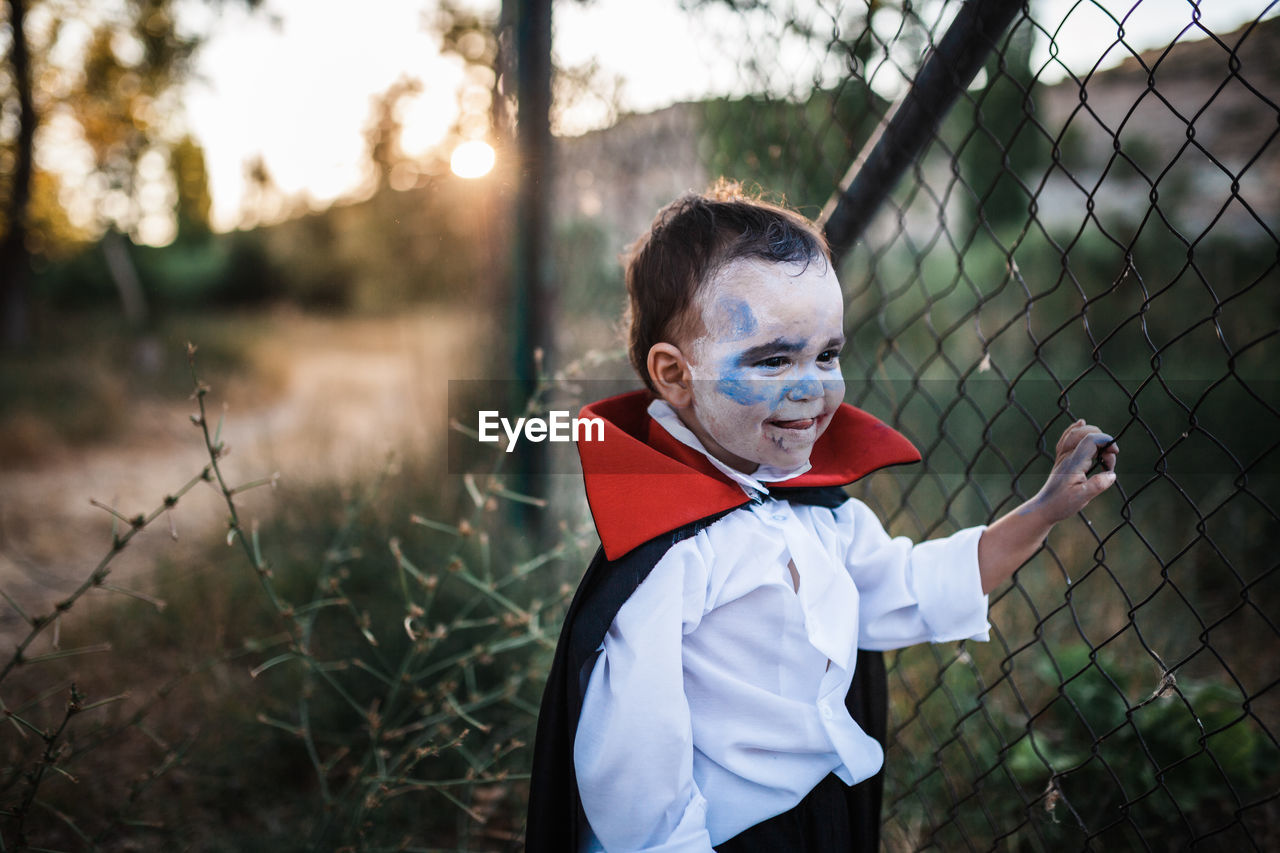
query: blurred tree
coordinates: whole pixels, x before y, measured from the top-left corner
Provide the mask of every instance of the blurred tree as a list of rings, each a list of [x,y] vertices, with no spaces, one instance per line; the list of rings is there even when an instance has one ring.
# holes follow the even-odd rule
[[[421,81],[403,76],[374,99],[373,111],[365,130],[365,136],[370,158],[374,167],[376,178],[376,189],[380,190],[387,186],[389,177],[394,168],[406,158],[401,145],[402,123],[399,112],[401,103],[407,98],[422,91]]]
[[[169,167],[177,192],[177,233],[179,241],[188,237],[199,238],[207,236],[210,232],[211,195],[209,189],[208,176],[203,149],[190,135],[185,135],[170,149]]]
[[[704,103],[703,133],[700,148],[709,173],[743,181],[750,189],[755,183],[814,217],[834,192],[853,157],[870,136],[888,104],[860,81],[850,80],[831,90],[815,89],[802,103],[759,95],[735,99],[714,99]]]
[[[778,34],[799,36],[819,51],[831,50],[844,58],[852,78],[865,82],[865,66],[875,53],[886,49],[890,44],[873,32],[872,23],[877,14],[888,11],[899,16],[898,30],[891,42],[917,53],[926,45],[926,38],[919,19],[913,12],[911,0],[870,0],[826,14],[815,14],[813,7],[797,8],[796,3],[779,0],[678,0],[678,5],[688,13],[715,6],[723,6],[740,16],[753,15],[766,15],[774,24],[773,30]],[[757,67],[755,53],[749,51],[743,65],[767,76],[769,70]],[[769,80],[762,78],[758,83],[767,84]]]
[[[26,338],[26,289],[32,256],[45,256],[79,237],[64,210],[68,203],[90,212],[77,218],[91,233],[115,229],[134,235],[145,215],[141,192],[149,183],[138,167],[152,151],[164,161],[185,138],[174,138],[173,116],[181,114],[176,92],[186,77],[199,38],[179,31],[175,0],[117,0],[107,3],[84,0],[5,0],[0,42],[4,64],[0,71],[0,115],[13,117],[0,125],[0,333],[8,347],[20,346]],[[41,161],[78,161],[75,186],[59,187],[58,177],[45,173],[37,161],[37,151],[50,151]],[[200,169],[195,169],[190,140],[182,151],[186,176],[177,196],[193,199],[201,194],[190,185]],[[261,0],[239,0],[252,8]],[[199,211],[199,202],[185,213]]]
[[[703,135],[699,146],[709,174],[726,176],[764,189],[815,217],[833,194],[850,165],[891,105],[866,82],[865,69],[886,46],[871,32],[874,16],[888,9],[901,16],[899,41],[917,50],[925,41],[918,20],[904,13],[900,4],[878,0],[842,10],[840,18],[820,19],[790,3],[761,0],[682,0],[681,5],[691,11],[724,5],[739,15],[764,18],[761,28],[808,45],[810,54],[826,58],[815,70],[811,89],[800,83],[801,92],[791,91],[796,81],[785,75],[781,92],[773,76],[774,68],[748,56],[741,65],[750,76],[754,93],[743,97],[710,99],[704,103]],[[842,63],[845,76],[833,84],[822,77],[834,59]]]
[[[468,82],[458,94],[463,108],[454,134],[462,138],[476,138],[488,135],[498,147],[514,140],[517,109],[515,31],[518,2],[503,0],[498,11],[489,13],[478,12],[454,0],[440,0],[431,26],[441,39],[443,54],[456,56],[464,61]],[[619,112],[621,77],[605,73],[594,58],[572,66],[552,54],[552,129],[559,134],[573,134],[614,123]],[[469,101],[480,100],[466,94],[467,90],[488,89],[487,117],[468,107]],[[577,112],[590,114],[590,127],[569,116]],[[588,6],[593,0],[575,0],[579,6]],[[481,118],[488,126],[477,123]]]
[[[515,3],[511,0],[502,0],[496,15],[477,12],[454,0],[440,0],[431,27],[441,37],[441,53],[457,56],[463,60],[469,76],[478,81],[488,79],[490,92],[489,123],[496,141],[504,142],[512,138],[515,122],[514,48],[513,33],[515,18]]]
[[[262,154],[258,153],[244,162],[245,191],[242,196],[239,217],[242,227],[259,226],[280,220],[291,212],[289,199],[275,181]],[[304,203],[299,206],[297,213],[301,216],[307,210]]]
[[[36,124],[30,56],[27,45],[25,0],[7,0],[9,40],[6,62],[9,73],[0,107],[4,113],[10,112],[10,101],[17,103],[18,126],[11,145],[5,145],[0,154],[10,178],[5,194],[4,236],[0,241],[0,310],[3,321],[0,327],[6,345],[16,347],[24,342],[26,335],[25,294],[26,241],[33,181],[34,139]]]
[[[986,65],[988,85],[973,98],[972,114],[963,116],[964,127],[973,129],[960,149],[960,165],[971,194],[968,196],[975,221],[984,221],[997,230],[1007,227],[1018,228],[1027,221],[1031,194],[1025,184],[1034,168],[1048,162],[1049,139],[1036,123],[1035,86],[1030,60],[1037,29],[1025,18],[1014,25]]]
[[[92,154],[94,171],[105,178],[104,192],[95,200],[95,227],[115,226],[126,232],[134,232],[141,214],[137,191],[140,184],[139,161],[150,148],[165,146],[163,123],[173,106],[160,103],[187,74],[196,40],[178,33],[170,0],[129,0],[119,16],[98,20],[82,53],[77,86],[68,83],[60,105],[73,120]]]

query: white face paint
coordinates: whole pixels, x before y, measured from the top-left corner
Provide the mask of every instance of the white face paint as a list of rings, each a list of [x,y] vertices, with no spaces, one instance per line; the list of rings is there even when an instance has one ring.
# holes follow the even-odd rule
[[[837,360],[843,343],[843,297],[836,277],[825,260],[779,264],[754,258],[732,262],[709,283],[697,302],[706,332],[685,350],[693,380],[693,403],[679,415],[714,457],[747,474],[763,464],[789,470],[804,463],[844,397],[844,385]]]

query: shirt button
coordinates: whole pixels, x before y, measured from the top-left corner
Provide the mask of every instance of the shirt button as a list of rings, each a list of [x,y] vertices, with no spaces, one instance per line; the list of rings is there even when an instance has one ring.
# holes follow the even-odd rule
[[[823,718],[828,720],[832,718],[832,711],[828,704],[823,704],[821,707],[821,714]]]
[[[779,513],[775,513],[772,517],[774,521],[780,522],[784,522],[786,519],[786,515]]]

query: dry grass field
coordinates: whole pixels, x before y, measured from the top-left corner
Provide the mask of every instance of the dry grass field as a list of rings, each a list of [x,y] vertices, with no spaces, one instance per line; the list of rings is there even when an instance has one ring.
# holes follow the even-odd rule
[[[225,409],[224,437],[232,450],[225,464],[232,477],[244,481],[279,473],[282,482],[302,485],[349,480],[383,465],[389,453],[427,455],[438,449],[447,428],[445,405],[448,379],[472,377],[464,354],[475,351],[487,322],[472,312],[425,308],[390,317],[334,318],[281,312],[258,324],[245,344],[244,368],[227,374],[210,399]],[[0,468],[0,586],[32,613],[40,612],[80,583],[110,546],[112,517],[91,499],[131,516],[150,511],[206,463],[205,451],[189,418],[195,406],[185,395],[140,395],[118,404],[120,415],[102,440],[71,443],[56,438],[42,425],[27,440],[27,451]],[[172,524],[156,523],[113,563],[112,583],[145,588],[147,569],[161,553],[180,562],[183,549],[207,540],[224,522],[225,509],[213,488],[194,489],[171,513]],[[265,490],[243,496],[250,512],[270,512],[271,493]],[[22,627],[15,612],[0,614],[0,632]],[[9,424],[23,419],[10,412]]]

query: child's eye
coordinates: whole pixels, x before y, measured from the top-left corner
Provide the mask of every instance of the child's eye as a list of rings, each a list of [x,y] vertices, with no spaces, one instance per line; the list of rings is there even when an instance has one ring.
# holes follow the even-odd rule
[[[757,362],[757,366],[769,369],[775,369],[783,367],[788,363],[786,357],[782,356],[775,356],[763,359]]]
[[[818,357],[818,362],[827,363],[837,362],[839,357],[839,349],[830,349],[821,353]]]

